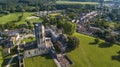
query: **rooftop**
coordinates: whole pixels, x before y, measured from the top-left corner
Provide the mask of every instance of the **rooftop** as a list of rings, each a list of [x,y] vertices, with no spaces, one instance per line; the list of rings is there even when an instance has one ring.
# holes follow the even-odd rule
[[[24,50],[26,51],[27,50],[31,50],[37,48],[37,44],[34,40],[34,42],[26,43],[24,46]]]
[[[46,42],[45,40],[46,46],[47,48],[53,46],[53,45],[50,38],[46,38]]]

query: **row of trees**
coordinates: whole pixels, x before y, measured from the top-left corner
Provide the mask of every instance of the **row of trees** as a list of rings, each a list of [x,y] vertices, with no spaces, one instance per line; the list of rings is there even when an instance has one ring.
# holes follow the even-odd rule
[[[24,24],[20,24],[18,25],[13,22],[9,22],[5,24],[0,24],[0,31],[4,31],[6,29],[12,30],[15,29],[20,29],[24,28],[27,29],[31,29],[33,27],[30,25]]]
[[[73,8],[77,10],[78,9],[84,8],[89,10],[94,9],[95,6],[93,5],[83,5],[69,4],[58,4],[54,3],[57,1],[53,0],[43,0],[45,1],[39,0],[33,0],[35,1],[29,0],[12,0],[8,1],[10,0],[7,0],[3,1],[5,0],[0,0],[0,14],[2,14],[1,17],[3,14],[7,14],[15,12],[21,12],[25,11],[30,12],[34,12],[40,10],[57,10],[55,9],[61,10],[69,8]]]
[[[112,9],[112,11],[111,12],[107,14],[111,19],[113,21],[120,21],[120,9]]]

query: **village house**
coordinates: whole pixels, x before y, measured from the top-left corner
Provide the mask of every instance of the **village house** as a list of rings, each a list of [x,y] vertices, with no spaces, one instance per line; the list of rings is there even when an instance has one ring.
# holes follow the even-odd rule
[[[15,43],[19,38],[20,37],[18,33],[14,34],[16,35],[11,35],[4,39],[3,36],[0,40],[0,44],[1,44],[3,48],[3,52],[5,56],[6,55],[10,54],[10,50],[14,45]]]
[[[100,32],[103,30],[99,29],[101,28],[95,27],[90,26],[89,29],[89,31],[93,33],[101,31]]]
[[[5,56],[9,54],[10,54],[10,49],[12,48],[13,44],[13,42],[8,40],[1,39],[0,41],[0,45],[1,44],[3,48],[3,52]]]

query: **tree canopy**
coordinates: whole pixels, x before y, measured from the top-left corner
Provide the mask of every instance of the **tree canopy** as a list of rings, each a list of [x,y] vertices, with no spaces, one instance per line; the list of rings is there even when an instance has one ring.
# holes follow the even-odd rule
[[[76,30],[76,25],[70,22],[65,22],[64,24],[63,22],[63,27],[64,33],[69,34],[67,35],[72,35]]]
[[[74,50],[75,48],[79,47],[80,42],[79,38],[73,36],[69,36],[68,39],[67,50],[70,51]]]

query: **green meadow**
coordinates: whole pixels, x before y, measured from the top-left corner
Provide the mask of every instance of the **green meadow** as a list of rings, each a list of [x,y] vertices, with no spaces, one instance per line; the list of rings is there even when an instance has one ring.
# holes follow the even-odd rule
[[[77,33],[74,33],[73,36],[75,36],[79,38],[80,40],[80,44],[78,48],[68,53],[67,54],[69,58],[73,61],[73,65],[70,67],[119,67],[120,65],[120,60],[119,62],[120,57],[117,53],[119,50],[120,52],[120,46],[114,44],[114,45],[110,47],[106,46],[106,45],[103,40],[100,40],[99,44],[90,44],[94,42],[94,38],[92,37]],[[114,56],[119,56],[117,60],[117,57],[116,59],[112,57],[116,57]]]

